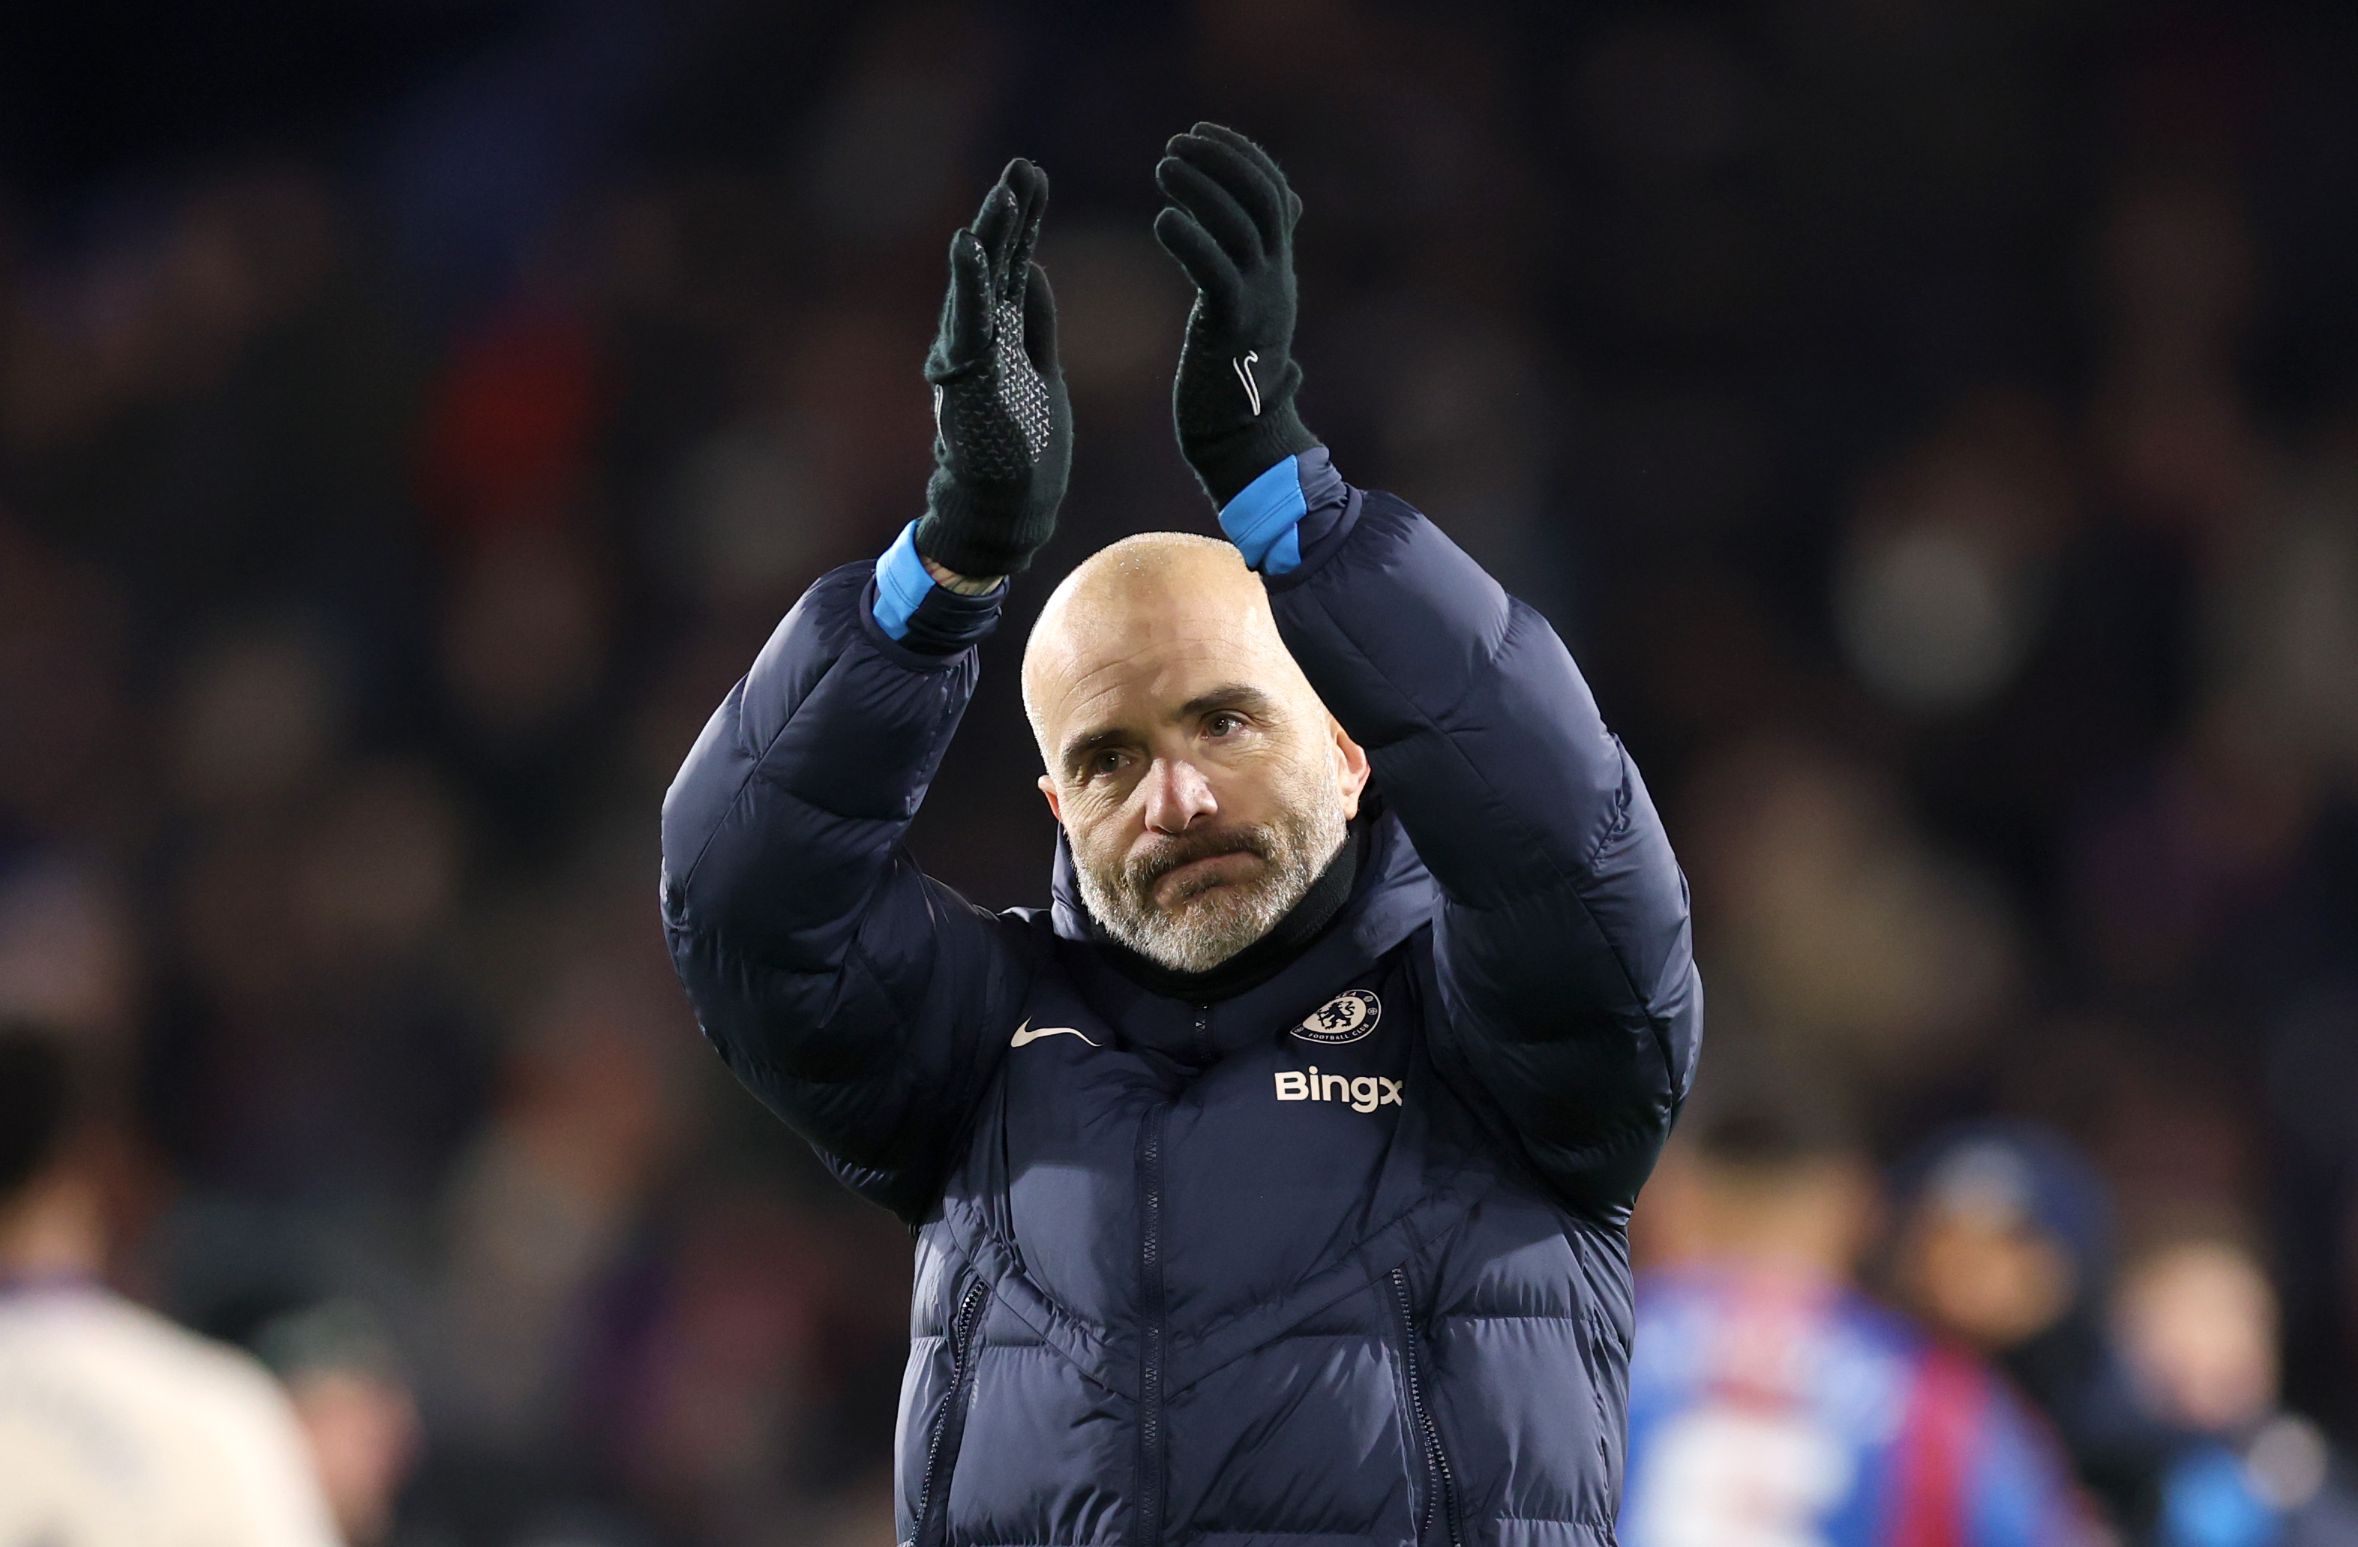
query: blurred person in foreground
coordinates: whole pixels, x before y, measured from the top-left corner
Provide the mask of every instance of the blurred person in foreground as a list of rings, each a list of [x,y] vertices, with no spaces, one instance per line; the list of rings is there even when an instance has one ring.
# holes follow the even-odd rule
[[[2239,1232],[2221,1222],[2189,1220],[2155,1234],[2126,1255],[2111,1302],[2112,1320],[2133,1381],[2155,1417],[2181,1439],[2157,1484],[2148,1539],[2158,1547],[2339,1547],[2358,1542],[2358,1504],[2345,1469],[2314,1424],[2279,1405],[2278,1299],[2262,1264]]]
[[[1902,1197],[1889,1260],[1890,1289],[1902,1308],[1991,1361],[2054,1426],[2081,1479],[2113,1519],[2131,1525],[2149,1519],[2157,1480],[2177,1441],[2142,1400],[2105,1322],[2104,1307],[2112,1276],[2112,1210],[2106,1187],[2091,1165],[2062,1137],[2033,1123],[2001,1120],[1976,1123],[1937,1138],[1903,1168]]]
[[[1881,1213],[1873,1169],[1824,1090],[1765,1077],[1722,1088],[1726,1099],[1694,1112],[1648,1193],[1642,1223],[1655,1261],[1640,1281],[1638,1334],[1632,1377],[1628,1495],[1619,1538],[1628,1547],[1922,1547],[2062,1547],[2097,1540],[2073,1495],[2067,1465],[2048,1434],[1982,1364],[1863,1297],[1852,1278]]]
[[[1173,391],[1178,438],[1229,539],[1146,533],[1089,557],[1054,591],[1027,645],[1022,682],[1057,834],[1051,907],[984,911],[920,872],[902,840],[957,725],[1008,583],[1050,537],[1071,450],[1047,280],[1030,258],[1047,191],[1038,169],[1016,161],[951,247],[951,286],[931,361],[938,435],[927,509],[877,561],[838,568],[807,591],[703,733],[664,804],[662,904],[674,960],[722,1057],[855,1190],[898,1213],[917,1236],[913,1324],[895,1460],[903,1542],[1415,1541],[1433,1545],[1608,1540],[1617,1508],[1629,1331],[1628,1210],[1688,1089],[1702,1017],[1683,880],[1646,789],[1554,631],[1402,499],[1348,485],[1295,412],[1293,235],[1302,204],[1260,147],[1213,124],[1170,141],[1155,232],[1197,287]]]
[[[92,1073],[59,1036],[12,1024],[0,1027],[0,1542],[65,1547],[235,1543],[240,1547],[323,1547],[338,1540],[287,1395],[254,1359],[179,1328],[101,1287],[109,1228],[97,1154],[102,1124]]]
[[[311,1298],[288,1304],[254,1325],[240,1341],[253,1350],[286,1387],[335,1522],[345,1539],[355,1547],[384,1541],[392,1535],[396,1501],[421,1455],[422,1428],[415,1397],[384,1325],[365,1304],[346,1298]]]

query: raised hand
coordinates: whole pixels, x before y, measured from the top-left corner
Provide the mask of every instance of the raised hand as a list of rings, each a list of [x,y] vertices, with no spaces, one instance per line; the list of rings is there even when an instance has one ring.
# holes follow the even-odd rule
[[[1293,408],[1302,373],[1290,354],[1297,310],[1292,241],[1302,205],[1272,158],[1243,134],[1201,121],[1191,131],[1173,138],[1155,172],[1157,185],[1171,203],[1156,216],[1153,234],[1197,287],[1174,384],[1174,418],[1181,449],[1216,504],[1223,505],[1275,462],[1318,444]]]
[[[949,255],[950,279],[937,336],[923,371],[934,392],[936,465],[914,541],[921,556],[971,580],[1020,572],[1049,539],[1069,475],[1072,430],[1070,407],[1056,352],[1054,304],[1046,275],[1032,257],[1048,195],[1047,177],[1036,165],[1020,158],[1010,162],[970,226],[953,234]]]

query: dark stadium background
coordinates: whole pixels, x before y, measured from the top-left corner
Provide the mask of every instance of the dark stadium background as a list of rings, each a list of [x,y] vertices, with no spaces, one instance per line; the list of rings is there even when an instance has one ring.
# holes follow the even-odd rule
[[[1047,6],[686,3],[12,6],[0,30],[0,1004],[54,1017],[137,1072],[122,1283],[196,1323],[232,1331],[233,1307],[357,1295],[390,1330],[427,1433],[398,1543],[885,1542],[888,1445],[906,1331],[906,1236],[833,1189],[703,1048],[660,949],[656,809],[695,731],[802,586],[828,565],[871,557],[920,506],[930,424],[919,364],[935,324],[946,240],[1010,154],[1036,157],[1055,182],[1042,256],[1057,285],[1079,438],[1063,526],[985,656],[985,682],[917,832],[923,862],[990,906],[1044,903],[1051,836],[1014,687],[1021,637],[1054,575],[1117,534],[1210,523],[1168,431],[1168,382],[1187,291],[1148,237],[1158,147],[1200,116],[1262,137],[1300,188],[1305,413],[1355,479],[1408,493],[1564,631],[1655,788],[1691,878],[1714,1054],[1745,1045],[1844,1079],[1894,1163],[1943,1121],[1994,1112],[2053,1122],[2101,1166],[2126,1219],[2200,1205],[2259,1235],[2286,1301],[2289,1395],[2347,1439],[2358,1406],[2358,10],[2084,0],[1768,0],[1768,4]]]

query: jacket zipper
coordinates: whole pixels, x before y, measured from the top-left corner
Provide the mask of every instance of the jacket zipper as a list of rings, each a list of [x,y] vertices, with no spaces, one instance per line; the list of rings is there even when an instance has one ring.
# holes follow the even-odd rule
[[[1135,1538],[1140,1547],[1155,1547],[1162,1535],[1164,1500],[1162,1402],[1164,1339],[1164,1285],[1161,1255],[1162,1139],[1168,1108],[1159,1102],[1148,1111],[1141,1125],[1138,1156],[1140,1199],[1140,1307],[1141,1311],[1139,1448]],[[1206,1039],[1211,1006],[1197,1005],[1194,1026],[1199,1045]]]
[[[1140,1398],[1137,1518],[1136,1540],[1140,1547],[1154,1547],[1160,1541],[1163,1505],[1162,1446],[1163,1282],[1160,1252],[1161,1146],[1165,1109],[1159,1103],[1148,1112],[1142,1125],[1139,1152],[1141,1237],[1140,1266],[1141,1333],[1139,1390]]]
[[[1448,1547],[1463,1547],[1453,1480],[1434,1419],[1425,1400],[1416,1349],[1417,1336],[1406,1270],[1397,1266],[1389,1273],[1401,1320],[1404,1376],[1413,1418],[1421,1436],[1428,1472],[1426,1501],[1418,1522],[1418,1538],[1421,1543],[1429,1530],[1435,1498],[1439,1500],[1447,1532]]]
[[[936,1504],[942,1507],[935,1513],[946,1514],[946,1488],[937,1498],[935,1488],[945,1456],[954,1457],[964,1424],[964,1404],[972,1381],[971,1339],[986,1297],[986,1284],[978,1277],[966,1288],[949,1331],[952,1375],[951,1387],[933,1425],[922,1482],[913,1519],[913,1536],[903,1547],[940,1540],[944,1533],[928,1515]]]

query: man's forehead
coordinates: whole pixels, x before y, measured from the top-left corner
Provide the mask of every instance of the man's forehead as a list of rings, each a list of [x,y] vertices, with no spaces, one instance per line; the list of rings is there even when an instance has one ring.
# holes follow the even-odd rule
[[[1176,647],[1266,633],[1274,641],[1274,627],[1256,583],[1253,591],[1198,589],[1178,585],[1138,586],[1119,594],[1077,599],[1054,616],[1044,615],[1036,639],[1047,650],[1047,659],[1084,668],[1147,646]]]
[[[1025,699],[1042,739],[1083,708],[1101,714],[1132,699],[1185,701],[1212,679],[1241,680],[1279,698],[1299,675],[1277,634],[1262,585],[1226,544],[1153,553],[1152,562],[1101,565],[1094,572],[1078,571],[1052,596],[1027,644],[1024,666]]]
[[[1214,632],[1175,631],[1134,637],[1123,648],[1074,656],[1050,689],[1054,713],[1111,712],[1131,703],[1169,707],[1197,694],[1214,680],[1242,682],[1275,697],[1285,689],[1282,682],[1268,680],[1272,675],[1263,651],[1240,649],[1237,641]]]
[[[1204,596],[1169,596],[1145,605],[1070,613],[1036,642],[1026,666],[1036,666],[1035,691],[1048,703],[1098,697],[1115,690],[1186,692],[1196,677],[1211,673],[1250,678],[1282,674],[1290,662],[1263,605],[1259,612],[1232,599],[1224,606]],[[1282,681],[1264,683],[1272,693],[1282,690]]]

